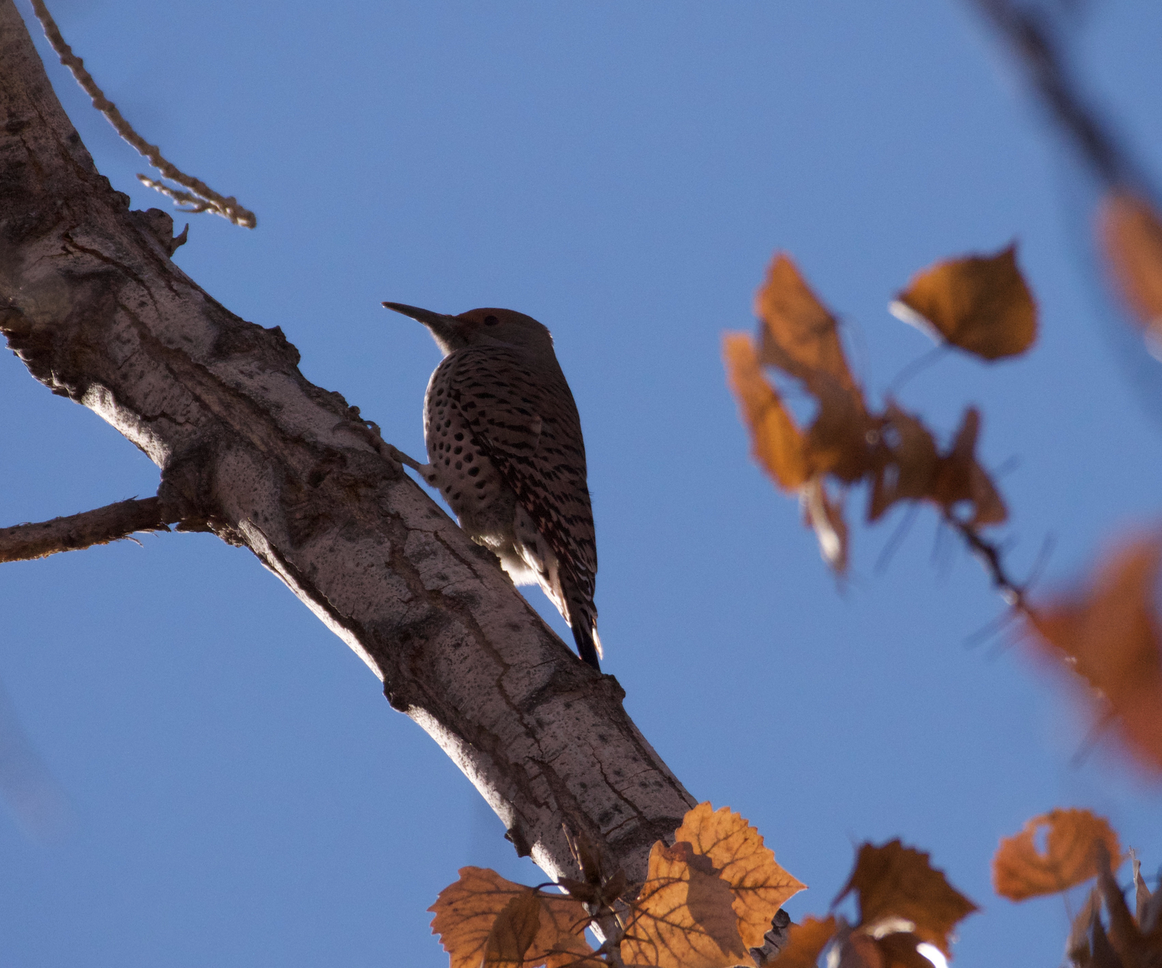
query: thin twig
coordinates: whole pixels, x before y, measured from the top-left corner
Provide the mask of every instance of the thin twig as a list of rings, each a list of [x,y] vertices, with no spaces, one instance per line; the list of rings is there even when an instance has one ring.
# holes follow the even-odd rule
[[[159,147],[149,144],[138,134],[103,92],[64,39],[43,0],[31,0],[33,8],[52,47],[83,89],[92,99],[94,107],[106,117],[122,139],[131,145],[166,177],[189,191],[183,191],[142,175],[137,176],[147,187],[151,187],[181,203],[188,203],[194,207],[182,210],[191,213],[208,211],[221,216],[242,227],[252,228],[256,226],[256,215],[239,204],[233,196],[225,197],[212,190],[200,180],[184,173],[162,156]]]
[[[946,510],[942,516],[946,524],[956,531],[981,562],[1005,602],[1014,610],[1030,618],[1034,617],[1034,612],[1028,601],[1028,583],[1018,583],[1006,570],[1003,559],[1003,550],[1001,546],[984,538],[972,523],[961,520]]]
[[[81,549],[128,538],[136,531],[169,531],[168,525],[181,521],[172,507],[165,504],[157,496],[145,499],[131,499],[74,515],[56,518],[46,522],[28,523],[0,529],[0,563],[41,558],[59,552]]]

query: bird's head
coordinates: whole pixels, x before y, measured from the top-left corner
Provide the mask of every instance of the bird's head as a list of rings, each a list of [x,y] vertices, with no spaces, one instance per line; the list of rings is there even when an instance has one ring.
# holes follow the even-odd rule
[[[399,303],[383,302],[383,306],[422,322],[429,330],[443,353],[447,355],[457,350],[493,345],[514,346],[535,354],[552,353],[552,338],[547,328],[531,317],[515,311],[496,308],[478,308],[455,316],[441,314]]]

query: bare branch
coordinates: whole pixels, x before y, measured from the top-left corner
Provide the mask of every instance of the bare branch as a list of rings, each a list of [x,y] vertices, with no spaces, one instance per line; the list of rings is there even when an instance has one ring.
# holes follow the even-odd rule
[[[59,517],[46,522],[28,523],[0,529],[0,563],[41,558],[55,553],[86,548],[127,538],[135,532],[169,530],[168,526],[181,520],[175,508],[168,507],[157,497],[143,499],[131,499],[70,516]]]
[[[43,0],[31,0],[35,12],[51,45],[82,88],[92,98],[94,107],[106,117],[123,140],[130,144],[167,178],[171,179],[190,191],[182,191],[140,174],[137,176],[143,183],[180,203],[190,203],[193,207],[181,211],[192,213],[208,211],[221,216],[242,227],[252,228],[256,226],[256,215],[239,204],[233,196],[223,197],[197,178],[185,174],[161,155],[160,148],[147,142],[138,134],[104,93],[66,42]]]

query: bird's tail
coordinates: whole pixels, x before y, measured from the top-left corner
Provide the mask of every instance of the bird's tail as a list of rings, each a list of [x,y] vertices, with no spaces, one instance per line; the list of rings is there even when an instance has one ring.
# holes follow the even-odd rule
[[[570,601],[570,610],[571,627],[580,658],[600,673],[599,659],[603,656],[602,645],[596,629],[596,613],[591,603]]]

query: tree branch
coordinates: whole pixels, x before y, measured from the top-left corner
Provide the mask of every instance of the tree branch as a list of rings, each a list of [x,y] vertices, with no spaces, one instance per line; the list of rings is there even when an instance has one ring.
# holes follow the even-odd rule
[[[180,516],[157,497],[145,499],[131,499],[70,516],[59,517],[46,522],[28,523],[0,529],[0,563],[41,558],[59,552],[82,549],[127,538],[135,532],[169,530],[168,525],[180,521]]]
[[[671,834],[693,800],[627,717],[616,679],[596,674],[577,659],[518,594],[491,554],[473,544],[397,466],[379,455],[357,413],[340,395],[309,384],[297,370],[298,354],[279,330],[248,324],[220,306],[170,261],[168,251],[127,210],[128,201],[102,178],[56,100],[13,0],[0,2],[0,228],[0,330],[36,379],[54,391],[94,410],[146,453],[163,471],[158,498],[182,518],[200,520],[226,541],[245,545],[361,657],[381,680],[390,703],[420,724],[454,760],[501,816],[519,853],[528,854],[551,876],[577,875],[562,828],[586,832],[631,879],[643,879],[649,845]]]

